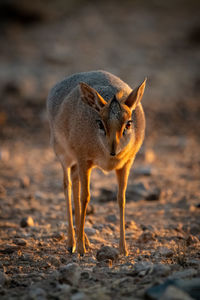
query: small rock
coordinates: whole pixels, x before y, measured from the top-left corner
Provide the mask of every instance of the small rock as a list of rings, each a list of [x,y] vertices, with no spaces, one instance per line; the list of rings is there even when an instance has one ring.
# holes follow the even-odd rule
[[[34,222],[31,216],[27,216],[29,217],[25,217],[21,219],[20,226],[23,227],[30,227],[34,226]]]
[[[191,225],[190,229],[190,233],[193,235],[196,235],[200,233],[200,224],[195,224]]]
[[[134,174],[137,176],[149,176],[153,175],[154,171],[153,173],[153,170],[151,166],[142,166],[134,169]]]
[[[159,254],[162,256],[168,257],[172,257],[174,253],[172,250],[166,247],[159,247]]]
[[[154,162],[156,158],[155,153],[152,149],[147,149],[145,152],[145,161],[148,163],[153,163]]]
[[[87,280],[91,278],[92,276],[92,271],[89,269],[84,269],[81,273],[81,279]]]
[[[117,250],[114,248],[108,246],[104,246],[100,248],[97,252],[97,253],[96,257],[98,261],[103,261],[109,259],[112,261],[113,261],[117,260],[119,255]]]
[[[145,261],[143,262],[135,263],[133,267],[134,268],[133,271],[131,271],[129,275],[132,276],[136,276],[143,277],[148,274],[151,274],[153,271],[153,267],[154,267],[152,263],[150,262]]]
[[[156,240],[155,235],[155,233],[148,231],[143,232],[140,236],[138,241],[141,243],[142,241],[142,243],[146,243],[151,241],[155,241]]]
[[[99,199],[101,202],[105,202],[114,201],[116,198],[116,196],[114,192],[110,190],[103,188],[101,190],[101,196],[100,194]]]
[[[59,241],[64,240],[65,236],[63,233],[54,233],[52,236],[53,239],[57,241]]]
[[[5,197],[6,195],[6,190],[3,186],[3,185],[0,184],[0,197]]]
[[[192,298],[186,293],[180,289],[174,286],[168,286],[166,290],[165,291],[162,296],[162,300],[193,300],[193,298]]]
[[[4,162],[8,162],[10,158],[10,153],[5,149],[1,149],[0,152],[0,160]]]
[[[199,299],[200,289],[200,279],[198,278],[194,278],[190,280],[179,280],[167,279],[164,283],[151,287],[146,290],[145,295],[148,299],[154,300],[167,299],[171,300],[175,299],[176,300],[180,300],[184,299],[186,300],[195,299]],[[180,298],[173,298],[177,296],[175,295],[179,295],[181,294],[175,292],[175,289],[173,294],[170,289],[170,291],[167,289],[170,287],[174,287],[177,289],[181,290],[184,295],[182,294]],[[170,298],[168,296],[170,292]],[[190,296],[193,298],[188,298]],[[169,298],[165,298],[163,298],[165,297],[164,296]],[[188,297],[187,298],[183,298],[186,297]]]
[[[147,183],[139,182],[135,184],[132,184],[134,185],[128,187],[128,191],[129,195],[131,194],[135,194],[135,195],[140,197],[143,199],[151,201],[155,200],[159,200],[161,194],[161,190],[157,187],[153,186],[155,187],[148,186],[150,185]]]
[[[70,263],[65,266],[60,268],[59,271],[59,282],[62,283],[66,283],[71,285],[75,285],[75,287],[78,283],[81,275],[81,270],[78,264],[76,263]]]
[[[105,260],[98,262],[97,265],[99,267],[108,267],[108,268],[112,267],[112,260],[110,259],[105,259]]]
[[[92,236],[96,234],[97,232],[95,228],[85,227],[85,232],[88,236]]]
[[[88,204],[87,209],[87,215],[92,215],[96,212],[95,211],[94,205],[90,204]]]
[[[20,184],[22,188],[26,188],[30,186],[30,178],[27,176],[22,176],[24,177],[20,178]]]
[[[188,246],[194,244],[199,243],[199,240],[196,236],[190,235],[189,236],[186,240],[186,242]]]
[[[16,239],[14,240],[14,244],[15,244],[19,246],[26,246],[27,244],[27,242],[23,239]]]
[[[8,277],[7,276],[4,272],[0,271],[0,286],[4,286],[7,282],[8,281]]]
[[[128,229],[129,229],[137,231],[138,229],[138,227],[136,223],[132,220],[131,221],[127,221],[125,225],[125,228]]]
[[[117,218],[115,214],[111,214],[107,216],[106,216],[105,220],[108,222],[115,223],[117,222]]]
[[[46,293],[43,289],[38,287],[36,288],[32,287],[30,291],[29,292],[28,299],[33,300],[43,300],[47,299],[46,297]]]
[[[182,271],[178,271],[173,273],[169,278],[172,279],[186,279],[194,276],[198,274],[198,271],[196,269],[190,268],[191,269],[186,269]]]
[[[85,293],[81,292],[76,292],[78,293],[73,294],[70,299],[73,300],[88,300],[88,298]]]
[[[168,276],[170,274],[171,270],[170,266],[168,265],[163,264],[159,263],[160,264],[155,264],[153,268],[153,274],[155,274],[157,276],[161,277]]]

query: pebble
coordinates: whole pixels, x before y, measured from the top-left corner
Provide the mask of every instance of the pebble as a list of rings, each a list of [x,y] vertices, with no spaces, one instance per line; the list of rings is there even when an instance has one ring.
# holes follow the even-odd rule
[[[37,287],[39,288],[35,288],[34,285],[29,292],[28,299],[33,300],[44,300],[48,298],[46,298],[46,294],[45,290],[42,290],[44,289]]]
[[[29,217],[25,217],[21,219],[20,226],[23,227],[30,227],[34,226],[34,222],[31,216],[27,216]]]
[[[200,233],[200,224],[195,224],[191,225],[190,229],[190,233],[193,235],[196,235]]]
[[[135,276],[144,277],[144,276],[153,272],[153,264],[150,262],[145,261],[143,262],[135,263],[133,267],[133,271],[130,271],[132,272],[128,275]]]
[[[98,262],[97,265],[99,267],[108,267],[108,268],[112,267],[112,260],[110,259],[105,259],[105,260]]]
[[[5,197],[6,195],[6,190],[3,186],[3,185],[0,184],[0,197]]]
[[[81,292],[76,292],[78,293],[73,294],[70,299],[73,300],[88,300],[88,298],[85,293]]]
[[[190,245],[199,243],[199,241],[198,237],[191,235],[190,234],[186,240],[187,245],[189,246]]]
[[[16,239],[13,241],[15,245],[22,246],[26,246],[27,244],[27,242],[23,239]]]
[[[162,300],[193,300],[193,298],[192,298],[186,293],[180,289],[174,286],[169,286],[165,291],[162,296]]]
[[[107,246],[102,246],[97,252],[96,257],[98,261],[103,261],[109,259],[112,261],[116,261],[117,260],[119,255],[117,250],[114,248]]]
[[[148,231],[144,231],[146,232],[143,232],[140,236],[138,240],[141,244],[142,241],[142,243],[146,243],[151,241],[155,241],[156,240],[155,235],[155,233]]]
[[[110,190],[103,188],[101,190],[101,195],[100,193],[99,199],[101,202],[105,202],[114,201],[116,198],[116,196],[114,192]]]
[[[30,178],[27,176],[22,176],[24,177],[20,178],[20,184],[22,188],[26,188],[30,186]]]
[[[139,182],[132,185],[129,185],[128,189],[128,193],[131,194],[135,194],[135,195],[140,197],[143,199],[151,201],[155,200],[159,200],[160,199],[161,191],[158,187],[150,187],[148,183],[144,182]]]
[[[0,271],[0,286],[4,286],[8,280],[8,278],[6,274],[4,272]]]
[[[168,257],[172,257],[174,253],[172,250],[166,247],[159,247],[159,254],[162,256]]]
[[[168,276],[170,274],[171,270],[170,266],[165,264],[157,263],[159,264],[155,264],[153,267],[153,274],[154,274],[160,277]]]
[[[97,232],[98,231],[94,228],[89,227],[85,227],[85,232],[88,236],[92,236],[96,234]]]
[[[146,290],[145,295],[148,299],[153,300],[158,300],[162,299],[169,300],[184,300],[199,299],[200,291],[200,278],[195,278],[191,279],[185,280],[180,280],[168,279],[161,284],[156,285],[151,287]],[[177,294],[177,296],[180,295],[180,297],[179,298],[175,298]],[[177,290],[181,291],[183,293],[178,293]],[[176,289],[171,289],[171,287],[177,288]]]
[[[78,283],[80,279],[81,275],[81,270],[78,264],[76,263],[70,263],[65,266],[61,267],[59,270],[59,282],[61,283],[65,283],[67,284],[76,286]]]
[[[198,271],[196,269],[190,268],[188,269],[186,269],[182,271],[178,271],[173,273],[169,278],[172,279],[185,279],[191,277],[192,277],[198,274]]]
[[[115,214],[111,214],[105,217],[106,222],[115,223],[117,222],[117,218]]]
[[[134,171],[134,175],[139,176],[149,176],[153,175],[154,171],[152,167],[150,166],[140,166],[142,167],[135,168]]]

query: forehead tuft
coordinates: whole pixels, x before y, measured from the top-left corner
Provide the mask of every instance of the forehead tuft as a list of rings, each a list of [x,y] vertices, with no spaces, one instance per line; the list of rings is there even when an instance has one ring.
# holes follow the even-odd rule
[[[109,108],[109,119],[115,119],[120,120],[122,116],[122,109],[120,104],[116,98],[115,95],[110,103]]]

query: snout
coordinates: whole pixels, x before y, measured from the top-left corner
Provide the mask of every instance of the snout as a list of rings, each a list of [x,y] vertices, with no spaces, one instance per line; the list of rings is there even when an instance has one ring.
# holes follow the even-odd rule
[[[116,154],[116,152],[115,151],[111,151],[110,154],[111,156],[115,156]]]

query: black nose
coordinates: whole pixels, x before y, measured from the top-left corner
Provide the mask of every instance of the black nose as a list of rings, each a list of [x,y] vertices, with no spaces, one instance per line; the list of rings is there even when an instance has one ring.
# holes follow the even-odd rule
[[[117,154],[115,152],[111,152],[110,154],[111,156],[115,156]]]

